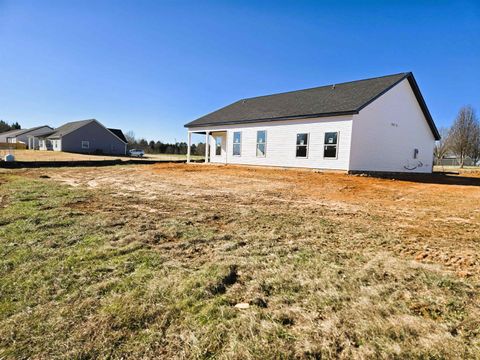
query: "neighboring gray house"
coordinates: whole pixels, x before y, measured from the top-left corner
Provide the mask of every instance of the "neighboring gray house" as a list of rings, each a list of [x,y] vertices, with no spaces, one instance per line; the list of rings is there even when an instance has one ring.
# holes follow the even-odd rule
[[[11,130],[0,134],[0,143],[22,143],[26,144],[29,149],[33,149],[38,148],[38,140],[34,140],[36,136],[40,136],[52,132],[53,128],[46,125],[25,129]]]
[[[121,130],[117,129],[108,129],[95,119],[77,121],[67,123],[42,136],[38,136],[40,150],[49,150],[79,153],[121,155],[126,155],[127,142]]]

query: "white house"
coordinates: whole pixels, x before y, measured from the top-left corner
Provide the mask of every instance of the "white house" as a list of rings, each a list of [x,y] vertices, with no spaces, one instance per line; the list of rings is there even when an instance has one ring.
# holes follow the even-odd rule
[[[312,168],[349,171],[390,172],[415,172],[428,173],[432,171],[434,143],[440,136],[412,73],[408,72],[392,75],[240,100],[191,122],[185,125],[188,130],[188,160],[190,160],[191,133],[199,133],[206,135],[206,162],[232,164]]]
[[[34,136],[39,136],[52,131],[52,127],[45,125],[41,126],[35,127],[34,128],[24,129],[11,130],[0,134],[0,143],[22,143],[26,144],[29,149],[33,149],[38,148],[38,141],[34,141]]]

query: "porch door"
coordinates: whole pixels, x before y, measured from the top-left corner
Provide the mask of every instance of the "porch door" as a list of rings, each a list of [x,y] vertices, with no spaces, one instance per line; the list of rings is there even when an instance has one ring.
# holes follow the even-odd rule
[[[210,158],[212,162],[223,163],[227,163],[226,139],[226,132],[221,132],[223,133],[212,133],[214,141],[213,145],[213,147]]]

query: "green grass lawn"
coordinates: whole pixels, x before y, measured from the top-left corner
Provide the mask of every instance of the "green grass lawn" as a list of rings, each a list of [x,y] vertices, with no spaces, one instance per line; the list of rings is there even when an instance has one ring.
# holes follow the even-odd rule
[[[160,194],[155,203],[147,203],[158,212],[132,212],[127,206],[145,204],[133,194],[122,198],[112,196],[109,191],[67,187],[47,179],[36,179],[0,173],[0,358],[239,358],[425,358],[479,358],[479,284],[476,278],[462,279],[443,271],[392,256],[382,250],[382,243],[399,240],[379,230],[376,217],[370,217],[371,227],[330,217],[324,208],[303,208],[287,205],[257,207],[246,204],[221,213],[205,198],[191,199],[191,203],[178,201],[168,194]],[[234,305],[243,302],[250,303],[249,309],[239,310]]]

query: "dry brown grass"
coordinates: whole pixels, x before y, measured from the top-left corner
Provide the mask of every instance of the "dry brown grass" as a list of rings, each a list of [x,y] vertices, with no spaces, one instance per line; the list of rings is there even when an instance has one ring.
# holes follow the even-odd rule
[[[123,166],[102,168],[3,171],[0,242],[5,283],[0,288],[5,295],[0,307],[0,347],[8,357],[48,357],[219,358],[474,358],[480,355],[479,251],[480,247],[480,186],[412,182],[306,171],[220,166],[162,164],[153,166]],[[248,309],[238,310],[233,305],[243,302],[251,304]],[[18,240],[28,230],[30,235]]]
[[[347,216],[350,223],[357,220],[360,225],[372,226],[371,217],[381,220],[378,225],[382,231],[394,234],[403,240],[397,244],[388,244],[386,249],[423,262],[440,263],[464,275],[480,272],[480,262],[478,248],[480,239],[474,235],[480,233],[480,177],[476,177],[476,186],[454,185],[463,176],[450,176],[452,184],[435,184],[436,178],[432,178],[432,184],[412,181],[403,181],[303,170],[255,168],[196,164],[189,165],[173,164],[159,164],[151,166],[100,171],[92,169],[79,171],[75,169],[61,171],[51,176],[70,185],[85,185],[91,188],[115,187],[120,194],[133,193],[142,198],[166,192],[174,196],[177,201],[190,201],[191,197],[205,198],[209,204],[219,196],[228,204],[237,202],[239,197],[283,204],[331,208],[333,218]],[[211,206],[220,206],[218,202]]]
[[[93,155],[52,151],[30,150],[0,150],[0,156],[4,155],[8,153],[12,153],[17,161],[85,161],[98,161],[118,159],[125,161],[128,160],[139,160],[139,158],[134,158],[126,156]],[[147,154],[141,159],[146,160],[186,160],[186,155],[162,154]],[[197,156],[192,156],[192,159],[198,159],[203,157]]]

